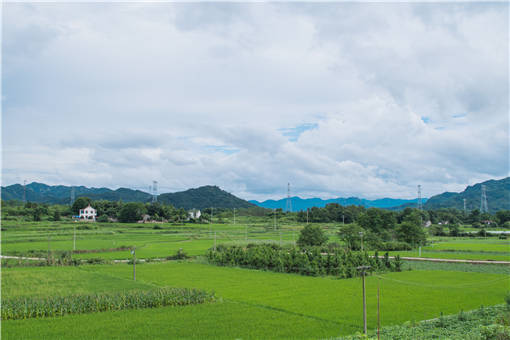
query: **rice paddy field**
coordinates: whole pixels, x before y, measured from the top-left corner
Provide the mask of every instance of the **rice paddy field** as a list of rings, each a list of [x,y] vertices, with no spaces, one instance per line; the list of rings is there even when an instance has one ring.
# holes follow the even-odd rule
[[[136,247],[137,259],[164,259],[181,249],[192,257],[187,260],[140,263],[136,265],[136,282],[133,278],[133,264],[123,263],[71,266],[4,266],[1,273],[2,298],[30,298],[92,294],[110,294],[129,291],[144,291],[162,288],[193,288],[215,294],[215,300],[207,303],[139,309],[131,309],[28,319],[2,321],[1,336],[5,339],[162,339],[174,338],[195,339],[251,339],[282,338],[305,339],[336,338],[362,331],[362,291],[360,278],[340,279],[332,276],[314,277],[232,267],[220,267],[207,264],[201,255],[216,244],[259,242],[294,243],[303,225],[273,225],[268,223],[208,224],[101,224],[40,222],[19,224],[7,221],[2,226],[2,255],[45,257],[61,251],[73,251],[76,229],[76,252],[71,255],[76,259],[100,258],[106,260],[133,259],[129,248]],[[502,303],[510,288],[510,266],[439,263],[405,262],[404,271],[369,275],[366,280],[368,316],[368,329],[377,327],[377,289],[380,288],[381,326],[390,326],[423,320]],[[436,238],[432,244],[422,248],[422,257],[452,258],[479,257],[510,260],[508,240],[473,238]],[[325,225],[330,242],[340,242],[336,235],[337,225]],[[418,251],[402,252],[418,256]]]

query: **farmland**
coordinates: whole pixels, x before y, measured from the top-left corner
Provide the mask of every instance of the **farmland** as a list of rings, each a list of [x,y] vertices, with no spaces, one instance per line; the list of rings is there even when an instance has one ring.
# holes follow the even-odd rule
[[[194,288],[215,294],[217,301],[207,304],[112,311],[20,320],[2,321],[2,336],[6,339],[60,338],[226,338],[325,338],[345,336],[362,330],[361,283],[359,278],[343,279],[333,276],[310,276],[210,265],[203,256],[210,248],[220,244],[272,243],[286,245],[294,244],[304,224],[296,223],[274,224],[264,220],[242,219],[236,223],[208,224],[148,224],[45,222],[22,222],[6,221],[2,226],[2,254],[13,256],[57,257],[68,252],[75,260],[100,259],[108,264],[71,266],[24,266],[31,263],[43,261],[8,260],[2,271],[2,294],[8,298],[108,294],[163,288]],[[381,318],[383,326],[395,326],[403,323],[435,318],[442,313],[446,315],[502,303],[510,285],[509,266],[408,262],[403,265],[403,271],[374,274],[367,277],[368,328],[376,328],[377,285],[381,291]],[[436,238],[422,249],[422,257],[509,259],[508,241],[495,238]],[[136,265],[137,278],[133,281],[133,265],[108,261],[132,259],[130,248],[136,248],[136,257],[149,262]],[[337,235],[339,224],[320,224],[331,242],[343,244]],[[190,258],[186,260],[159,261],[177,253],[181,248]],[[391,254],[418,254],[417,250],[395,252]],[[76,229],[76,252],[72,253]]]
[[[46,337],[61,335],[67,331],[79,338],[81,334],[87,334],[86,328],[96,335],[111,322],[124,320],[123,326],[108,334],[114,337],[121,337],[127,333],[131,339],[144,335],[153,338],[167,334],[177,337],[198,337],[205,334],[226,338],[243,337],[252,338],[289,336],[316,337],[328,337],[350,334],[360,329],[361,313],[352,313],[360,308],[359,302],[361,295],[359,279],[340,280],[330,277],[308,277],[235,268],[216,267],[198,263],[172,262],[139,265],[136,286],[131,279],[131,267],[126,264],[59,268],[10,268],[3,271],[4,283],[7,295],[45,294],[52,290],[56,282],[59,294],[71,293],[77,284],[82,292],[97,291],[99,285],[91,283],[113,280],[112,286],[104,288],[108,290],[119,282],[122,289],[131,289],[142,285],[163,287],[167,286],[199,288],[215,292],[223,301],[205,306],[167,307],[150,310],[110,312],[95,314],[68,316],[60,318],[3,322],[2,333],[7,338],[32,338],[39,333]],[[510,282],[506,275],[496,274],[465,273],[450,271],[409,271],[369,277],[367,281],[368,309],[375,311],[377,283],[380,283],[384,303],[381,310],[384,325],[395,325],[410,320],[419,320],[437,317],[442,312],[446,314],[456,313],[460,309],[469,310],[480,306],[500,303]],[[19,288],[9,287],[22,280],[38,281],[53,276],[56,272],[70,279],[62,282],[58,276],[46,282],[39,292],[32,292],[29,285]],[[207,334],[208,328],[214,324],[228,325]],[[369,328],[375,327],[375,312],[369,314]],[[279,333],[275,333],[271,324],[279,324]],[[25,276],[27,271],[31,272],[30,277]]]

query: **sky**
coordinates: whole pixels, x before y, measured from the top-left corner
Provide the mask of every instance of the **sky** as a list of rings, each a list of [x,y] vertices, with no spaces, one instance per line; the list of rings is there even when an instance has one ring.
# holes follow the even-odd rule
[[[260,200],[285,197],[289,181],[292,196],[309,197],[415,198],[420,183],[423,198],[447,191],[461,191],[469,184],[509,176],[509,8],[507,3],[450,3],[401,3],[103,3],[73,4],[51,3],[3,3],[2,20],[2,185],[29,182],[114,188],[123,187],[147,190],[154,179],[159,182],[159,193],[172,192],[213,184],[242,198]]]

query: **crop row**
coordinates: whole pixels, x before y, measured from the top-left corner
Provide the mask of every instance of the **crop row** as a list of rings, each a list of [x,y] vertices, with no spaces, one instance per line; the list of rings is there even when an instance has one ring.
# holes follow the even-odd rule
[[[145,291],[126,291],[118,293],[88,294],[82,295],[39,297],[22,297],[6,298],[2,299],[1,314],[2,320],[50,317],[62,316],[68,314],[76,314],[131,309],[150,308],[166,306],[176,306],[206,303],[215,301],[214,293],[210,293],[202,290],[183,288],[162,288],[158,289]]]

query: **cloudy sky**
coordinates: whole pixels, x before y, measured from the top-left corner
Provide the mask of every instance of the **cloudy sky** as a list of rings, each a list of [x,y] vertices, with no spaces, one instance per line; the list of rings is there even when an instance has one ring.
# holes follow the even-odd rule
[[[424,197],[447,191],[461,191],[468,185],[484,180],[509,176],[509,29],[508,4],[431,4],[335,3],[316,4],[296,3],[194,3],[3,4],[2,86],[2,185],[36,181],[52,184],[146,188],[156,179],[162,192],[171,192],[213,183],[247,200],[285,197],[287,182],[291,183],[292,194],[304,197],[416,197],[416,186],[421,183]]]

